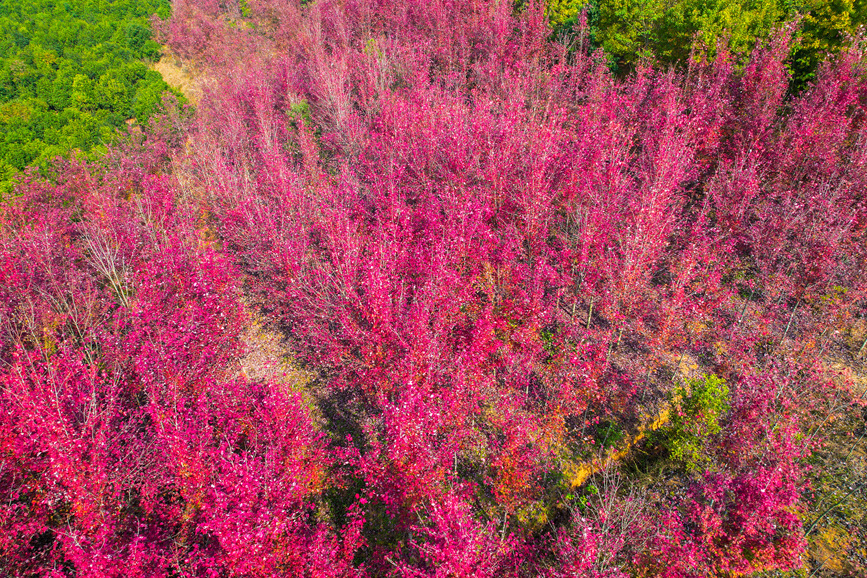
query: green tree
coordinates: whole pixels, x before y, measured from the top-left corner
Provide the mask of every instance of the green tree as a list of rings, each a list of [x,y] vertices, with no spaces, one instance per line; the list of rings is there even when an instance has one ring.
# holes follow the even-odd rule
[[[73,79],[72,88],[70,96],[72,105],[81,110],[88,110],[92,108],[94,104],[94,90],[93,83],[88,76],[81,74],[77,74]]]
[[[120,113],[125,116],[129,116],[130,102],[129,88],[117,75],[113,70],[102,75],[99,80],[94,89],[94,98],[97,105],[100,108]]]
[[[654,54],[657,42],[659,25],[665,14],[665,6],[663,0],[598,0],[598,30],[596,34],[596,40],[607,53],[611,55],[619,67],[632,66],[643,57],[649,57]]]
[[[828,55],[839,51],[847,46],[860,27],[867,24],[867,0],[805,0],[798,7],[798,11],[803,14],[802,28],[798,45],[793,49],[792,66],[796,83],[801,86],[812,80],[817,65]]]

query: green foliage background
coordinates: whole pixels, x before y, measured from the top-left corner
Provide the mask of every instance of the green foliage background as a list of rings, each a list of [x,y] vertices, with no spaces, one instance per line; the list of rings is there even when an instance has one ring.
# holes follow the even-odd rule
[[[160,58],[160,46],[150,38],[149,16],[155,13],[164,18],[169,15],[170,0],[0,0],[0,193],[9,189],[16,174],[29,165],[45,166],[51,159],[77,148],[92,157],[99,155],[121,126],[133,119],[141,124],[159,108],[163,92],[170,89],[158,73],[148,69],[146,62]]]
[[[757,41],[768,37],[772,30],[783,23],[801,18],[799,45],[793,50],[791,62],[795,83],[801,85],[810,79],[817,65],[825,56],[846,46],[861,25],[867,24],[867,0],[589,0],[548,0],[547,13],[554,28],[564,32],[572,28],[586,5],[593,39],[609,56],[615,69],[628,71],[643,57],[652,57],[664,63],[682,62],[690,55],[694,39],[698,40],[697,48],[706,47],[706,53],[712,57],[718,41],[725,38],[733,54],[742,57],[748,55]]]

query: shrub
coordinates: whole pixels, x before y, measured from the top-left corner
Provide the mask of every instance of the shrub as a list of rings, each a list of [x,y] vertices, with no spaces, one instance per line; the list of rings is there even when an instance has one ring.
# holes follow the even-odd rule
[[[669,421],[657,434],[672,460],[681,464],[689,471],[696,471],[709,464],[710,460],[707,449],[708,438],[721,432],[720,420],[729,412],[729,389],[725,381],[716,375],[710,374],[697,379],[688,380],[674,391],[672,408]]]

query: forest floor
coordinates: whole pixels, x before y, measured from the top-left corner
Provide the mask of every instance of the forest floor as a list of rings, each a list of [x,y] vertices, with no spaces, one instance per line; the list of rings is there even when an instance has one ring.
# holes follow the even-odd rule
[[[811,486],[805,497],[809,507],[804,517],[804,526],[808,541],[807,574],[802,571],[800,575],[832,578],[867,577],[867,405],[847,404],[828,415],[825,424],[817,424],[818,431],[813,432],[821,438],[821,445],[809,459]],[[867,359],[854,357],[847,346],[829,356],[827,366],[835,373],[852,381],[855,398],[863,400],[867,395]]]

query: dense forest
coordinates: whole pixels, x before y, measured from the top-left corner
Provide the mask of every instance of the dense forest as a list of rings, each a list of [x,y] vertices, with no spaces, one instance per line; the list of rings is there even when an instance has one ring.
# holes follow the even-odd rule
[[[0,193],[10,191],[13,177],[29,165],[47,166],[54,158],[76,150],[91,154],[89,158],[95,159],[114,138],[117,131],[131,122],[143,123],[162,106],[162,93],[169,89],[159,74],[149,69],[146,63],[160,57],[160,46],[151,37],[149,17],[155,13],[168,17],[169,0],[78,0],[66,2],[51,0],[0,0],[0,160]]]
[[[867,49],[864,0],[795,2],[514,2],[499,0],[176,0],[171,4],[103,0],[78,3],[1,1],[5,185],[0,212],[0,574],[25,577],[597,578],[840,577],[867,575]],[[194,107],[149,67],[169,54],[198,87]]]

